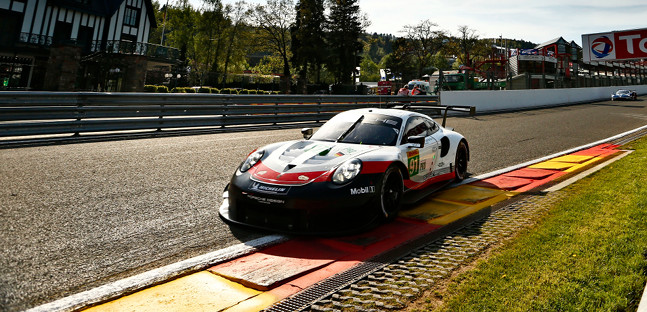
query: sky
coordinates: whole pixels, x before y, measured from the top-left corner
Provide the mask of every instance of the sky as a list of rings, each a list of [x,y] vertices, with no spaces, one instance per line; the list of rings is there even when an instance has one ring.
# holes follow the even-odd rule
[[[367,15],[371,25],[365,30],[370,33],[392,34],[396,36],[403,36],[402,30],[405,25],[415,25],[427,19],[438,25],[438,30],[444,30],[453,35],[457,35],[459,26],[467,26],[475,31],[479,38],[503,38],[524,40],[539,44],[561,36],[568,41],[574,41],[581,46],[583,34],[589,34],[632,29],[647,28],[647,0],[591,0],[587,1],[575,0],[536,0],[532,1],[506,0],[489,1],[477,0],[442,1],[436,0],[407,1],[395,0],[360,0],[360,10]],[[245,0],[249,3],[265,4],[267,0]],[[190,0],[194,7],[201,7],[201,0]],[[238,0],[221,0],[226,4],[234,4]]]

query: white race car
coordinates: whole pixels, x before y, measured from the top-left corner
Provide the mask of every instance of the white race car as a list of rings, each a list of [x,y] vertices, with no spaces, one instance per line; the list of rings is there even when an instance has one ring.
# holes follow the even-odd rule
[[[323,125],[314,135],[311,128],[302,129],[304,140],[275,143],[256,149],[238,167],[223,195],[223,202],[220,208],[220,215],[225,221],[280,232],[317,234],[344,233],[355,232],[395,218],[403,203],[414,202],[453,181],[465,179],[470,154],[467,140],[460,134],[441,125],[427,115],[401,109],[388,109],[368,108],[346,111],[338,114]],[[474,107],[456,107],[438,106],[440,110],[457,110],[474,113]]]

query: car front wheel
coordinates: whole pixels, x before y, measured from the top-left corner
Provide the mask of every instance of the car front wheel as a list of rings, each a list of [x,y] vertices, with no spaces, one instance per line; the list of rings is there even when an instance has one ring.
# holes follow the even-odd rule
[[[394,166],[390,166],[386,171],[383,177],[379,190],[378,197],[381,211],[380,212],[384,220],[391,220],[395,219],[400,209],[402,195],[403,193],[403,179],[402,174],[398,168]]]

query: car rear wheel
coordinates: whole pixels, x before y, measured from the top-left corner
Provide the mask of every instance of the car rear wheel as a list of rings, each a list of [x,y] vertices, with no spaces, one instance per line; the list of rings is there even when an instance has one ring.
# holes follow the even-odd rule
[[[403,179],[402,174],[398,168],[394,166],[390,166],[386,171],[383,177],[382,182],[379,188],[378,198],[379,200],[380,213],[385,220],[391,220],[395,219],[400,209],[401,201],[403,190]]]
[[[457,148],[455,162],[455,176],[457,181],[462,181],[467,175],[468,154],[467,147],[465,142],[461,141]]]

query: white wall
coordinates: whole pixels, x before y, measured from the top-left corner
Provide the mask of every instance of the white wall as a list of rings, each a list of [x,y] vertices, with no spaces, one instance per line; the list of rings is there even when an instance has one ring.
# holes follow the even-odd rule
[[[611,94],[620,89],[636,90],[639,96],[647,94],[647,85],[633,85],[631,86],[623,86],[587,88],[559,89],[506,90],[486,91],[445,91],[441,92],[441,101],[442,105],[460,105],[475,106],[477,113],[482,112],[486,112],[512,110],[539,107],[544,107],[595,101],[602,100],[610,100]]]

